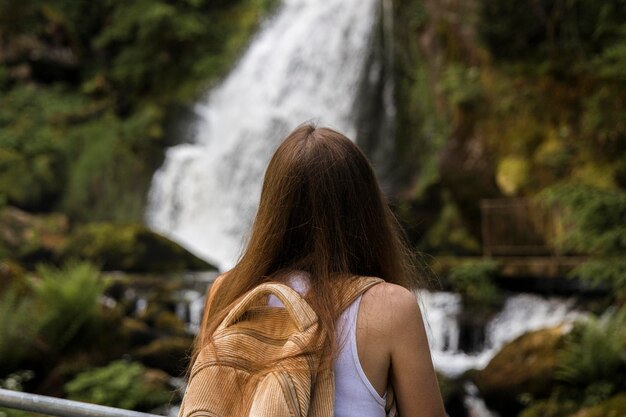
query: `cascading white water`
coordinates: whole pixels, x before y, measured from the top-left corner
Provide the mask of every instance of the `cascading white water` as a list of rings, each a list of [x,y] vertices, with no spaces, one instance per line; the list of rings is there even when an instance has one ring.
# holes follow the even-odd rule
[[[310,121],[335,128],[353,138],[356,133],[356,98],[366,70],[366,63],[378,11],[379,0],[284,0],[282,5],[271,19],[265,23],[236,66],[220,85],[213,89],[195,108],[200,120],[196,125],[195,136],[186,143],[168,149],[164,163],[154,176],[148,198],[146,221],[151,228],[177,241],[223,270],[232,266],[236,261],[257,206],[265,166],[283,136],[302,122]]]
[[[530,294],[516,294],[507,298],[502,309],[486,324],[484,345],[480,351],[473,354],[466,353],[459,348],[460,316],[463,312],[461,297],[457,294],[442,292],[432,292],[422,291],[419,296],[424,309],[424,319],[434,364],[437,369],[448,376],[456,376],[469,369],[483,369],[489,361],[506,343],[527,332],[571,322],[585,315],[574,308],[574,300],[554,297],[548,298]]]

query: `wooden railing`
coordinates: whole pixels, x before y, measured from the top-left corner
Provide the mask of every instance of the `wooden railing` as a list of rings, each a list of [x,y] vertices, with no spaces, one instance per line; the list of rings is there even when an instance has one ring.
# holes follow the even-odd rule
[[[484,254],[488,256],[560,256],[560,241],[563,234],[563,217],[558,209],[545,207],[529,198],[502,198],[500,199],[486,199],[481,201],[481,220],[483,247]]]

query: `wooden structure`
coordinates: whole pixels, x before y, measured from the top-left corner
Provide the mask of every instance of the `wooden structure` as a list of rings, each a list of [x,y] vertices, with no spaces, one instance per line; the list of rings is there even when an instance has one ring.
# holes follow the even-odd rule
[[[560,252],[559,238],[563,235],[563,224],[562,217],[557,209],[544,207],[529,198],[503,198],[499,199],[486,199],[481,201],[481,224],[484,256],[558,256]]]

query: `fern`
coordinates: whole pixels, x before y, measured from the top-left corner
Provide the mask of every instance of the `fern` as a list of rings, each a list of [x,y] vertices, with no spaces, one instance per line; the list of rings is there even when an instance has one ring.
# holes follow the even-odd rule
[[[40,335],[47,343],[50,350],[58,352],[65,348],[80,331],[85,329],[91,324],[96,324],[98,319],[98,301],[104,290],[104,284],[99,278],[99,269],[87,262],[69,262],[62,269],[40,264],[36,268],[41,280],[34,288],[42,310]]]
[[[577,323],[571,334],[567,338],[564,346],[557,356],[557,367],[556,376],[559,380],[576,387],[587,387],[600,382],[619,385],[623,372],[626,368],[626,347],[624,341],[626,337],[626,307],[618,311],[610,310],[598,319],[593,317],[586,321]]]

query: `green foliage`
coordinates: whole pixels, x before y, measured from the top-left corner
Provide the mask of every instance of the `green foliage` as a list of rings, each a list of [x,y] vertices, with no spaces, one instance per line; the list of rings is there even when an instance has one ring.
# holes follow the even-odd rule
[[[456,205],[447,194],[443,198],[444,202],[443,207],[436,222],[430,228],[420,243],[420,250],[430,253],[443,254],[466,255],[477,255],[481,253],[480,245],[469,233]]]
[[[602,189],[595,187],[571,183],[564,183],[547,188],[538,195],[539,200],[550,206],[563,208],[564,223],[568,226],[561,243],[564,250],[569,251],[584,252],[596,255],[621,255],[626,253],[626,192],[618,190]]]
[[[395,78],[397,85],[395,92],[398,112],[396,118],[396,141],[399,155],[402,159],[400,166],[405,171],[400,174],[416,180],[414,192],[416,198],[421,197],[428,187],[439,180],[438,155],[446,140],[451,128],[449,117],[437,104],[438,89],[427,67],[427,59],[424,55],[419,43],[420,38],[414,35],[422,30],[429,21],[428,13],[423,0],[408,0],[394,3],[394,33],[396,52],[396,71]]]
[[[70,214],[74,221],[137,221],[142,220],[145,194],[152,176],[162,159],[165,116],[170,108],[195,98],[222,75],[235,60],[266,11],[277,2],[272,0],[205,0],[172,2],[163,0],[120,1],[60,0],[23,2],[10,0],[0,2],[0,37],[8,53],[0,57],[0,93],[3,98],[0,104],[0,201],[36,211],[63,210]]]
[[[626,393],[620,393],[592,407],[586,408],[579,413],[585,417],[618,417],[626,415]]]
[[[558,361],[556,377],[573,387],[585,389],[586,405],[591,405],[607,398],[617,390],[626,388],[624,385],[623,376],[626,371],[626,307],[618,311],[609,311],[599,318],[592,317],[585,321],[578,322],[572,331],[567,337],[564,346],[557,356]]]
[[[481,308],[488,308],[497,306],[501,302],[502,296],[498,288],[493,281],[497,274],[499,267],[496,261],[490,260],[483,260],[481,261],[465,261],[460,265],[453,268],[449,273],[448,280],[454,291],[460,293],[464,300],[469,306]]]
[[[626,125],[622,122],[626,105],[625,83],[626,65],[622,68],[610,69],[609,64],[598,64],[597,73],[609,79],[605,84],[597,88],[589,95],[581,99],[582,106],[581,133],[592,146],[590,150],[596,159],[604,161],[609,164],[615,160],[623,159],[623,151],[626,147]],[[626,39],[623,44],[624,56],[620,63],[626,62]],[[615,82],[610,79],[619,79],[618,71],[621,71],[622,82]],[[613,71],[617,74],[609,74],[608,71]]]
[[[626,258],[608,258],[592,259],[583,263],[583,264],[570,271],[569,276],[575,278],[579,278],[588,283],[593,287],[598,287],[607,286],[615,292],[618,298],[626,297]]]
[[[104,287],[99,271],[95,266],[87,262],[69,262],[62,268],[58,268],[39,264],[36,269],[41,278],[34,286],[34,291],[39,303],[40,334],[47,346],[47,350],[57,354],[69,346],[81,333],[90,332],[97,328],[99,321],[99,299],[103,293]]]
[[[622,0],[614,0],[598,2],[590,0],[569,0],[565,1],[547,0],[538,1],[530,0],[499,0],[495,1],[481,1],[481,20],[480,32],[483,38],[497,56],[517,59],[527,57],[550,58],[563,64],[570,63],[573,59],[585,57],[610,45],[619,44],[625,37],[626,3]]]
[[[145,379],[146,368],[138,362],[121,361],[115,361],[104,367],[82,372],[64,386],[69,398],[74,400],[83,401],[127,409],[150,409],[168,403],[171,397],[171,393],[162,387],[157,387]]]
[[[559,208],[565,230],[557,243],[565,252],[584,253],[592,255],[590,259],[570,272],[568,276],[582,279],[594,286],[604,286],[614,291],[617,297],[623,296],[626,286],[626,228],[626,192],[619,190],[604,189],[572,183],[564,183],[547,188],[538,195],[538,200],[549,206]]]
[[[444,92],[450,103],[456,106],[469,107],[477,106],[483,98],[484,94],[479,79],[480,73],[478,67],[467,67],[458,63],[452,63],[444,71],[440,87]]]
[[[563,399],[556,395],[549,397],[551,398],[534,401],[518,415],[521,417],[569,417],[580,408],[577,402],[570,399]]]
[[[63,150],[65,145],[63,127],[58,121],[59,114],[78,109],[82,100],[58,87],[44,89],[34,86],[18,86],[3,96],[0,108],[0,195],[4,196],[8,202],[23,207],[39,207],[46,199],[54,198],[61,192],[64,176],[63,166],[66,162]]]
[[[18,369],[25,359],[30,353],[40,327],[36,314],[35,303],[32,298],[23,294],[14,286],[0,294],[0,375]]]

